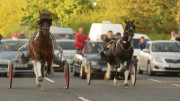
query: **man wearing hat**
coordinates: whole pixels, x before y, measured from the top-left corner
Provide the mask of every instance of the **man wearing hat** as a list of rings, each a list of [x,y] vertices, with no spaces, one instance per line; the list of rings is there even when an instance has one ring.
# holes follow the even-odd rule
[[[115,36],[116,41],[117,40],[121,38],[121,33],[119,32],[117,32]]]

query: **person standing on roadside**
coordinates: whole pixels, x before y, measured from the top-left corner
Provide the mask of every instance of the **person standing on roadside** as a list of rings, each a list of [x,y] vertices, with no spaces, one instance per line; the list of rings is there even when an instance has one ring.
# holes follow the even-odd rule
[[[23,31],[21,31],[21,33],[19,37],[19,39],[26,39],[25,32]]]
[[[171,33],[171,37],[170,41],[176,41],[175,38],[176,38],[176,34],[174,30],[172,30]]]
[[[87,42],[91,39],[84,33],[84,28],[83,27],[79,27],[79,32],[76,32],[75,39],[75,46],[77,50],[82,52],[82,50],[86,42]]]
[[[14,40],[19,39],[19,37],[17,33],[16,32],[12,35],[11,35],[10,39]]]

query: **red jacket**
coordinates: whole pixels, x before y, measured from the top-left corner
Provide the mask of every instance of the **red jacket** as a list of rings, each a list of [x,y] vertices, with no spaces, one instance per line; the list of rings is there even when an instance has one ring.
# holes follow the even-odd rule
[[[17,35],[13,35],[15,34],[11,35],[10,39],[19,39],[19,36]]]
[[[81,50],[84,46],[85,44],[85,40],[90,40],[90,39],[87,35],[83,34],[80,35],[78,31],[75,36],[75,43],[76,49],[77,49]]]

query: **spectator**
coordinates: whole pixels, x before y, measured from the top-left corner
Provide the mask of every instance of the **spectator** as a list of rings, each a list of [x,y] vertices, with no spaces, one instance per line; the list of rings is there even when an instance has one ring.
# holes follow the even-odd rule
[[[68,40],[69,39],[69,35],[68,34],[66,35],[65,36],[64,40]]]
[[[79,32],[76,33],[75,38],[75,43],[76,49],[82,51],[83,48],[86,42],[90,40],[90,38],[84,33],[84,29],[85,28],[81,27],[79,28]]]
[[[2,35],[0,33],[0,40],[2,40]]]
[[[143,36],[140,38],[140,42],[139,45],[141,50],[143,50],[146,46],[145,38]]]
[[[176,35],[174,30],[172,30],[171,33],[171,37],[170,41],[177,41],[175,39]]]
[[[77,31],[75,30],[73,31],[74,37],[76,35]]]
[[[5,36],[4,34],[3,40],[4,40],[8,39],[6,34]]]
[[[15,39],[19,39],[19,37],[17,33],[16,32],[12,35],[11,35],[10,39],[14,40]]]
[[[103,41],[103,47],[105,47],[105,50],[103,50],[107,52],[110,47],[111,44],[110,44],[106,46],[107,43],[110,42],[111,40],[115,40],[115,38],[113,38],[113,32],[112,31],[108,31],[108,33],[107,33],[107,37],[104,39],[104,41]],[[106,47],[105,46],[106,46]]]
[[[23,31],[21,31],[21,33],[19,37],[19,39],[26,39],[25,32]]]
[[[175,37],[176,41],[179,41],[180,43],[180,32],[176,38]]]
[[[121,38],[121,33],[119,32],[117,32],[115,38],[117,40]]]

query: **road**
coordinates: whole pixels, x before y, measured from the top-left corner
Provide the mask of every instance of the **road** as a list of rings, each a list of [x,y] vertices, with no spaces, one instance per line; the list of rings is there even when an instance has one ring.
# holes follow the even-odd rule
[[[35,78],[30,75],[23,76],[21,75],[14,77],[13,82],[13,88],[9,89],[9,82],[7,77],[0,77],[0,101],[180,101],[180,76],[171,76],[160,75],[151,77],[143,74],[144,75],[138,75],[137,78],[137,83],[135,87],[131,86],[127,89],[123,89],[123,80],[118,80],[118,84],[117,86],[113,86],[113,80],[105,81],[101,79],[93,79],[91,85],[87,85],[85,80],[81,80],[80,78],[71,76],[70,87],[68,90],[64,88],[65,86],[65,81],[64,74],[59,72],[55,72],[54,75],[49,78],[44,78],[44,80],[41,87],[36,87],[35,82]]]

